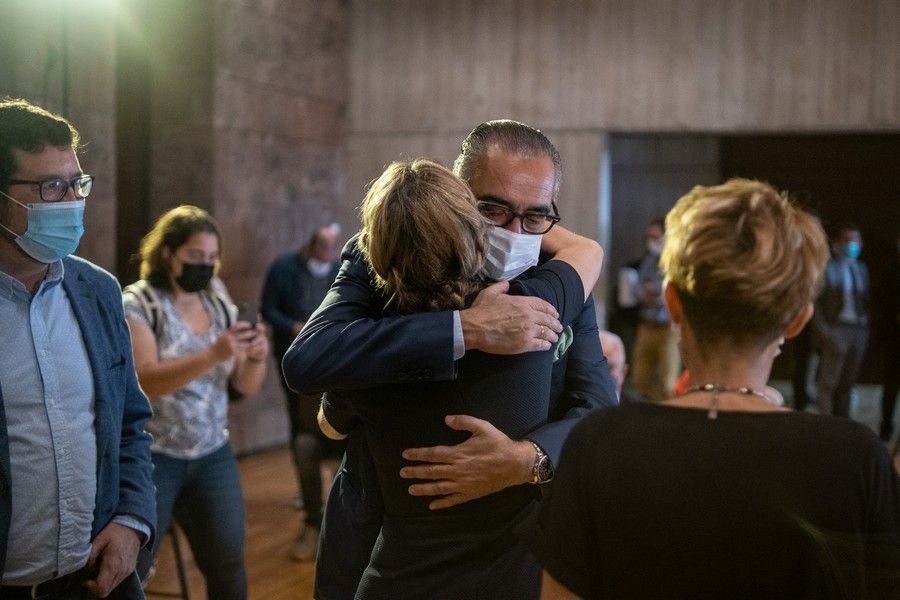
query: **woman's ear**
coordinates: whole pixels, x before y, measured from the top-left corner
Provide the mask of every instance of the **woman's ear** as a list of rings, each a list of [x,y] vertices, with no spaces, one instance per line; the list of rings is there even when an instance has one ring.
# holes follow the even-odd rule
[[[804,308],[788,325],[788,326],[784,333],[784,338],[789,339],[797,336],[813,315],[814,307],[810,301]]]
[[[683,313],[681,301],[676,288],[671,282],[667,282],[664,291],[664,298],[666,306],[672,322],[680,325]]]

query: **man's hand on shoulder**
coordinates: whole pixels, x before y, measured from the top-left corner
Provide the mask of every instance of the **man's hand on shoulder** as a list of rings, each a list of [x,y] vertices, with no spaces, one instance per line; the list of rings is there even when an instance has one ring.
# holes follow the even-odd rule
[[[95,579],[89,580],[84,583],[85,587],[98,597],[104,598],[111,592],[128,576],[134,571],[138,553],[142,540],[139,532],[126,526],[112,522],[102,529],[92,542],[89,564],[94,565],[96,561],[100,561],[99,571]]]
[[[517,354],[534,351],[547,350],[558,340],[558,335],[562,330],[557,310],[544,300],[534,297],[508,295],[509,282],[496,283],[481,291],[470,308],[459,311],[466,350],[474,349],[493,354]]]
[[[415,462],[427,463],[402,468],[400,474],[401,478],[435,480],[428,483],[418,483],[409,486],[409,494],[416,496],[443,496],[430,503],[429,507],[433,510],[446,508],[494,493],[511,486],[531,482],[535,451],[530,442],[512,440],[488,422],[474,417],[463,415],[450,415],[445,418],[447,425],[453,429],[472,432],[471,436],[459,445],[409,449],[403,452],[404,459]]]

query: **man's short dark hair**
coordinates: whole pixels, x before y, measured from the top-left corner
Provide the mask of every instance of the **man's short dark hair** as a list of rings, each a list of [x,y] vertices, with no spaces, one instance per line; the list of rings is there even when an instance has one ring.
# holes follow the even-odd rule
[[[463,142],[458,156],[454,162],[453,172],[469,184],[478,176],[480,165],[490,146],[497,145],[503,150],[515,155],[527,157],[550,157],[554,166],[554,181],[553,200],[557,201],[562,172],[560,155],[557,149],[541,131],[522,123],[507,119],[500,119],[482,123],[472,130]]]
[[[857,223],[851,222],[840,222],[836,230],[837,235],[839,236],[845,232],[854,232],[861,233],[862,231],[860,227]]]
[[[75,127],[64,118],[32,104],[25,99],[0,99],[0,189],[6,189],[5,181],[15,173],[17,166],[12,150],[16,148],[23,151],[36,153],[41,152],[48,146],[78,149],[80,137]]]

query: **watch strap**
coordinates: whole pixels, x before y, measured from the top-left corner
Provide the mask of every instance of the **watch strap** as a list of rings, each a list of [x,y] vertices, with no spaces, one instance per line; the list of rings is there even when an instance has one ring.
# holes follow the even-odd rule
[[[552,465],[548,456],[544,450],[536,443],[529,440],[535,450],[535,458],[532,469],[532,484],[541,484],[546,483],[552,479],[553,473]]]

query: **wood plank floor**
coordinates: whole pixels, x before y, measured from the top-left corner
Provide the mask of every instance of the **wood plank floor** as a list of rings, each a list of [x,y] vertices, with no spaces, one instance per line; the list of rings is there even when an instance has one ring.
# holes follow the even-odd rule
[[[295,539],[303,514],[291,506],[291,499],[296,491],[296,482],[288,451],[284,449],[242,458],[239,462],[246,507],[246,559],[249,582],[249,600],[301,600],[312,598],[314,567],[312,562],[297,563],[289,558],[288,553]],[[158,557],[158,571],[147,587],[147,599],[151,600],[164,597],[149,593],[154,591],[175,592],[179,590],[171,544],[171,537],[167,537]],[[186,563],[191,600],[202,600],[206,598],[205,583],[190,554],[187,542],[181,535],[182,555]]]

